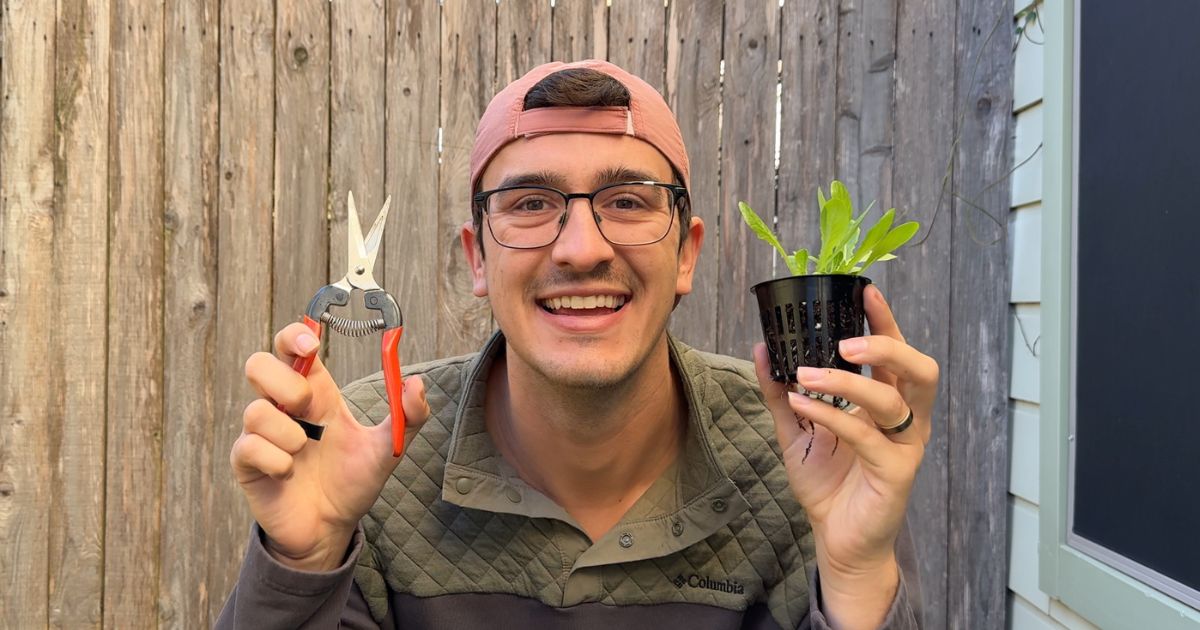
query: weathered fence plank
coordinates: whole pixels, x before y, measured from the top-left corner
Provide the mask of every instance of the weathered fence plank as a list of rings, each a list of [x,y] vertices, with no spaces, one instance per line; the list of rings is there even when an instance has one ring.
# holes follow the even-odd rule
[[[329,22],[330,2],[281,2],[276,4],[275,68],[275,103],[274,250],[272,302],[272,330],[276,331],[299,318],[315,291],[326,282],[328,275],[328,247],[327,224],[329,145]]]
[[[689,155],[691,186],[689,192],[692,214],[705,222],[706,236],[694,276],[692,293],[682,299],[671,319],[671,332],[687,343],[707,351],[716,351],[716,321],[718,310],[718,262],[720,258],[719,219],[721,208],[721,196],[719,188],[720,150],[721,50],[712,44],[721,37],[723,3],[719,0],[676,0],[670,4],[666,54],[665,98],[678,120]]]
[[[1006,563],[995,560],[1007,557],[1008,448],[1009,313],[1002,305],[1008,300],[1007,240],[1008,190],[1002,183],[1012,162],[1010,140],[1013,87],[1009,7],[1001,3],[959,2],[955,45],[956,127],[960,139],[957,143],[952,223],[953,250],[951,283],[949,367],[954,371],[948,384],[949,456],[949,556],[947,628],[1003,627],[1005,620],[1007,588]]]
[[[163,173],[164,131],[163,3],[159,2],[116,3],[113,8],[109,162],[108,359],[103,624],[109,627],[149,627],[158,624],[160,512],[162,503],[163,361],[163,278],[164,274]]]
[[[664,92],[665,78],[666,8],[658,2],[615,2],[609,9],[609,33],[608,59],[628,71],[642,78],[660,92]]]
[[[813,251],[819,246],[819,209],[816,193],[818,186],[827,191],[831,179],[848,176],[838,172],[836,157],[838,108],[837,103],[838,34],[840,13],[837,0],[802,0],[784,3],[782,16],[784,37],[782,44],[780,151],[777,225],[785,247],[792,250],[803,248]],[[787,271],[781,268],[779,276]]]
[[[775,253],[745,227],[736,204],[745,200],[761,217],[775,216],[775,187],[774,138],[779,52],[779,4],[772,0],[726,3],[724,40],[725,64],[723,98],[719,286],[720,297],[717,348],[719,352],[745,358],[751,355],[752,345],[762,337],[757,308],[750,304],[749,290],[753,284],[771,278]]]
[[[437,296],[438,313],[437,348],[439,356],[450,356],[478,350],[491,330],[490,310],[485,300],[473,297],[470,271],[462,254],[459,236],[460,225],[470,219],[470,153],[477,121],[494,93],[495,65],[496,4],[488,0],[466,0],[444,4],[442,8],[441,123],[443,132],[440,177],[437,268],[440,275]]]
[[[49,626],[76,628],[99,627],[102,617],[104,509],[105,413],[101,410],[105,392],[107,357],[100,350],[105,340],[107,303],[106,276],[108,225],[108,158],[109,12],[107,3],[60,2],[56,34],[55,114],[59,137],[54,162],[57,188],[54,268],[56,275],[54,290],[59,297],[52,319],[61,337],[47,351],[58,363],[55,383],[50,386],[62,392],[62,412],[52,419],[51,456],[54,460],[49,521]],[[83,340],[89,351],[72,351],[72,340]]]
[[[873,201],[872,221],[892,206],[892,140],[894,105],[894,73],[897,6],[895,0],[842,0],[838,28],[837,110],[836,171],[825,176],[830,181],[836,175],[847,187],[858,210],[865,210]],[[877,265],[866,274],[885,291],[888,265]],[[830,182],[824,181],[819,184],[827,191]],[[808,199],[812,204],[813,195],[810,191]]]
[[[404,365],[437,357],[437,291],[439,276],[435,264],[440,240],[438,229],[438,140],[440,49],[440,7],[435,3],[404,3],[393,0],[388,3],[386,125],[386,191],[393,196],[392,218],[385,234],[387,288],[399,303],[405,319],[405,331],[402,339],[401,358]]]
[[[535,66],[550,61],[552,38],[552,9],[548,2],[505,1],[497,6],[497,75],[495,84],[498,89],[513,81]]]
[[[347,190],[354,193],[362,230],[369,230],[388,195],[394,195],[393,201],[400,202],[402,197],[384,189],[386,85],[386,17],[384,0],[328,3],[331,11],[331,105],[330,170],[331,184],[328,203],[332,213],[329,229],[329,279],[336,280],[346,273],[348,224],[347,220]],[[337,383],[345,384],[380,370],[380,334],[355,339],[332,333],[326,348],[326,364]],[[340,309],[336,314],[361,320],[377,318],[379,314],[364,307],[360,294],[352,296],[350,309]],[[376,281],[387,290],[387,246],[383,243],[373,272]],[[389,213],[387,231],[402,229],[403,218],[395,207]]]
[[[607,8],[605,0],[563,0],[555,2],[553,9],[552,24],[552,60],[568,62],[592,58],[597,59],[606,59],[608,48],[608,29]]]
[[[220,146],[217,313],[214,386],[214,407],[211,496],[212,526],[209,533],[208,568],[209,619],[215,619],[236,578],[250,522],[248,509],[229,468],[229,451],[241,428],[242,410],[254,396],[245,381],[242,367],[250,353],[270,348],[272,225],[274,95],[265,87],[274,84],[274,5],[269,0],[221,3],[219,134]]]
[[[53,292],[55,277],[53,262],[56,233],[54,205],[54,165],[48,157],[55,154],[56,139],[54,119],[55,5],[53,1],[4,4],[0,32],[3,36],[0,75],[0,183],[4,188],[0,201],[0,341],[0,487],[0,626],[21,628],[48,624],[48,509],[51,503],[51,425],[63,412],[60,398],[52,390],[58,363],[46,358],[60,346],[58,325],[53,315],[63,308]]]
[[[948,364],[950,307],[949,301],[951,241],[948,198],[942,198],[953,141],[954,88],[948,78],[954,76],[954,58],[944,53],[954,47],[955,3],[951,0],[926,0],[902,3],[898,13],[894,131],[893,198],[899,220],[918,219],[923,228],[888,271],[887,298],[908,343],[939,361],[943,371],[938,400],[933,409],[933,430],[908,510],[918,550],[924,592],[926,628],[946,629],[947,558],[948,432],[954,421],[948,416],[947,391],[957,367]]]
[[[165,225],[166,239],[164,327],[170,340],[164,347],[164,372],[163,495],[158,620],[161,627],[209,626],[206,549],[210,545],[227,543],[209,538],[212,508],[209,496],[214,452],[225,448],[213,445],[213,380],[215,373],[228,367],[214,365],[216,302],[218,169],[219,7],[217,0],[193,0],[168,4],[165,22]]]

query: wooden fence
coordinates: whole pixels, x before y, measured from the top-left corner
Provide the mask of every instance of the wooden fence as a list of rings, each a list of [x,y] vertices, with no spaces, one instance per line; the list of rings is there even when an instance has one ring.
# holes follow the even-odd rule
[[[813,242],[815,189],[837,174],[855,195],[924,222],[919,244],[877,274],[911,342],[944,366],[936,429],[912,503],[930,628],[1001,628],[1004,616],[1007,454],[1007,277],[1003,217],[1007,204],[1011,83],[1011,3],[980,0],[625,0],[443,0],[138,0],[4,0],[0,56],[0,619],[2,628],[209,626],[235,579],[250,519],[227,462],[250,391],[241,373],[247,355],[268,348],[273,331],[296,319],[315,288],[341,273],[346,227],[345,191],[353,190],[368,223],[389,193],[394,206],[376,276],[401,301],[407,324],[402,356],[409,362],[474,350],[492,327],[486,303],[471,296],[455,230],[468,216],[468,158],[475,122],[494,91],[540,61],[600,57],[624,65],[660,88],[679,118],[692,158],[694,209],[710,226],[694,292],[677,310],[672,329],[694,346],[747,357],[758,326],[746,289],[779,266],[742,226],[734,203],[740,199],[775,217],[788,242]],[[378,369],[376,343],[332,342],[327,361],[342,382]]]

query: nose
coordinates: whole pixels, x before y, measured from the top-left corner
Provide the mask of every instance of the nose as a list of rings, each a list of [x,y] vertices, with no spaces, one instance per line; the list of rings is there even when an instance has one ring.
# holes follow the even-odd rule
[[[570,200],[575,206],[568,205],[565,225],[552,247],[552,260],[556,265],[570,267],[580,271],[588,271],[603,263],[612,261],[615,253],[612,246],[601,233],[586,199],[578,198]]]

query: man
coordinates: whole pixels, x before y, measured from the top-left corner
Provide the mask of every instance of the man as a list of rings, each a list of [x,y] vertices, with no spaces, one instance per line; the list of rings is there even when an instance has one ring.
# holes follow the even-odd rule
[[[905,506],[929,434],[938,365],[906,344],[879,291],[869,287],[865,302],[872,335],[842,344],[846,359],[872,367],[873,379],[835,370],[801,370],[802,385],[856,402],[853,414],[794,393],[770,380],[764,347],[754,349],[758,383],[748,362],[694,351],[666,335],[667,319],[681,295],[688,294],[704,235],[703,221],[690,215],[688,162],[676,121],[659,94],[643,81],[606,62],[541,65],[496,95],[481,119],[472,156],[473,219],[461,229],[461,243],[473,275],[475,296],[487,297],[500,330],[478,354],[410,367],[403,403],[409,423],[405,456],[391,458],[390,422],[379,376],[352,384],[341,394],[318,360],[306,380],[290,369],[292,359],[316,352],[317,341],[299,323],[281,330],[275,341],[277,356],[259,352],[247,361],[247,377],[263,398],[250,403],[230,460],[257,522],[240,578],[218,622],[219,627],[546,628],[916,628],[919,616],[914,559],[903,526]],[[312,441],[275,403],[294,415],[327,425],[322,441]],[[884,435],[899,419],[908,428]]]

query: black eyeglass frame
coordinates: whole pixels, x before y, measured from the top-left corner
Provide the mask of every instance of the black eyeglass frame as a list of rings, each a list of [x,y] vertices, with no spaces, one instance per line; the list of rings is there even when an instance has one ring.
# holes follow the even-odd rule
[[[498,244],[506,248],[523,250],[538,249],[553,244],[561,234],[563,228],[566,224],[570,208],[570,202],[575,199],[587,199],[589,208],[598,231],[607,242],[615,246],[632,247],[649,245],[662,241],[670,232],[670,228],[674,224],[676,215],[682,212],[683,204],[690,204],[690,197],[685,186],[654,181],[628,181],[609,184],[589,193],[568,193],[551,187],[536,185],[517,185],[482,191],[473,195],[472,200],[476,207],[483,215],[489,231]],[[654,185],[668,190],[672,194],[671,205],[673,210],[670,221],[662,235],[654,240],[643,243],[631,244],[617,243],[608,238],[600,224],[601,218],[594,209],[594,198],[608,189],[630,185]],[[490,214],[487,209],[487,200],[492,194],[521,189],[533,189],[556,193],[564,198],[564,209],[558,221],[558,228],[553,238],[541,245],[533,246],[516,246],[505,244],[498,239],[490,224]]]

